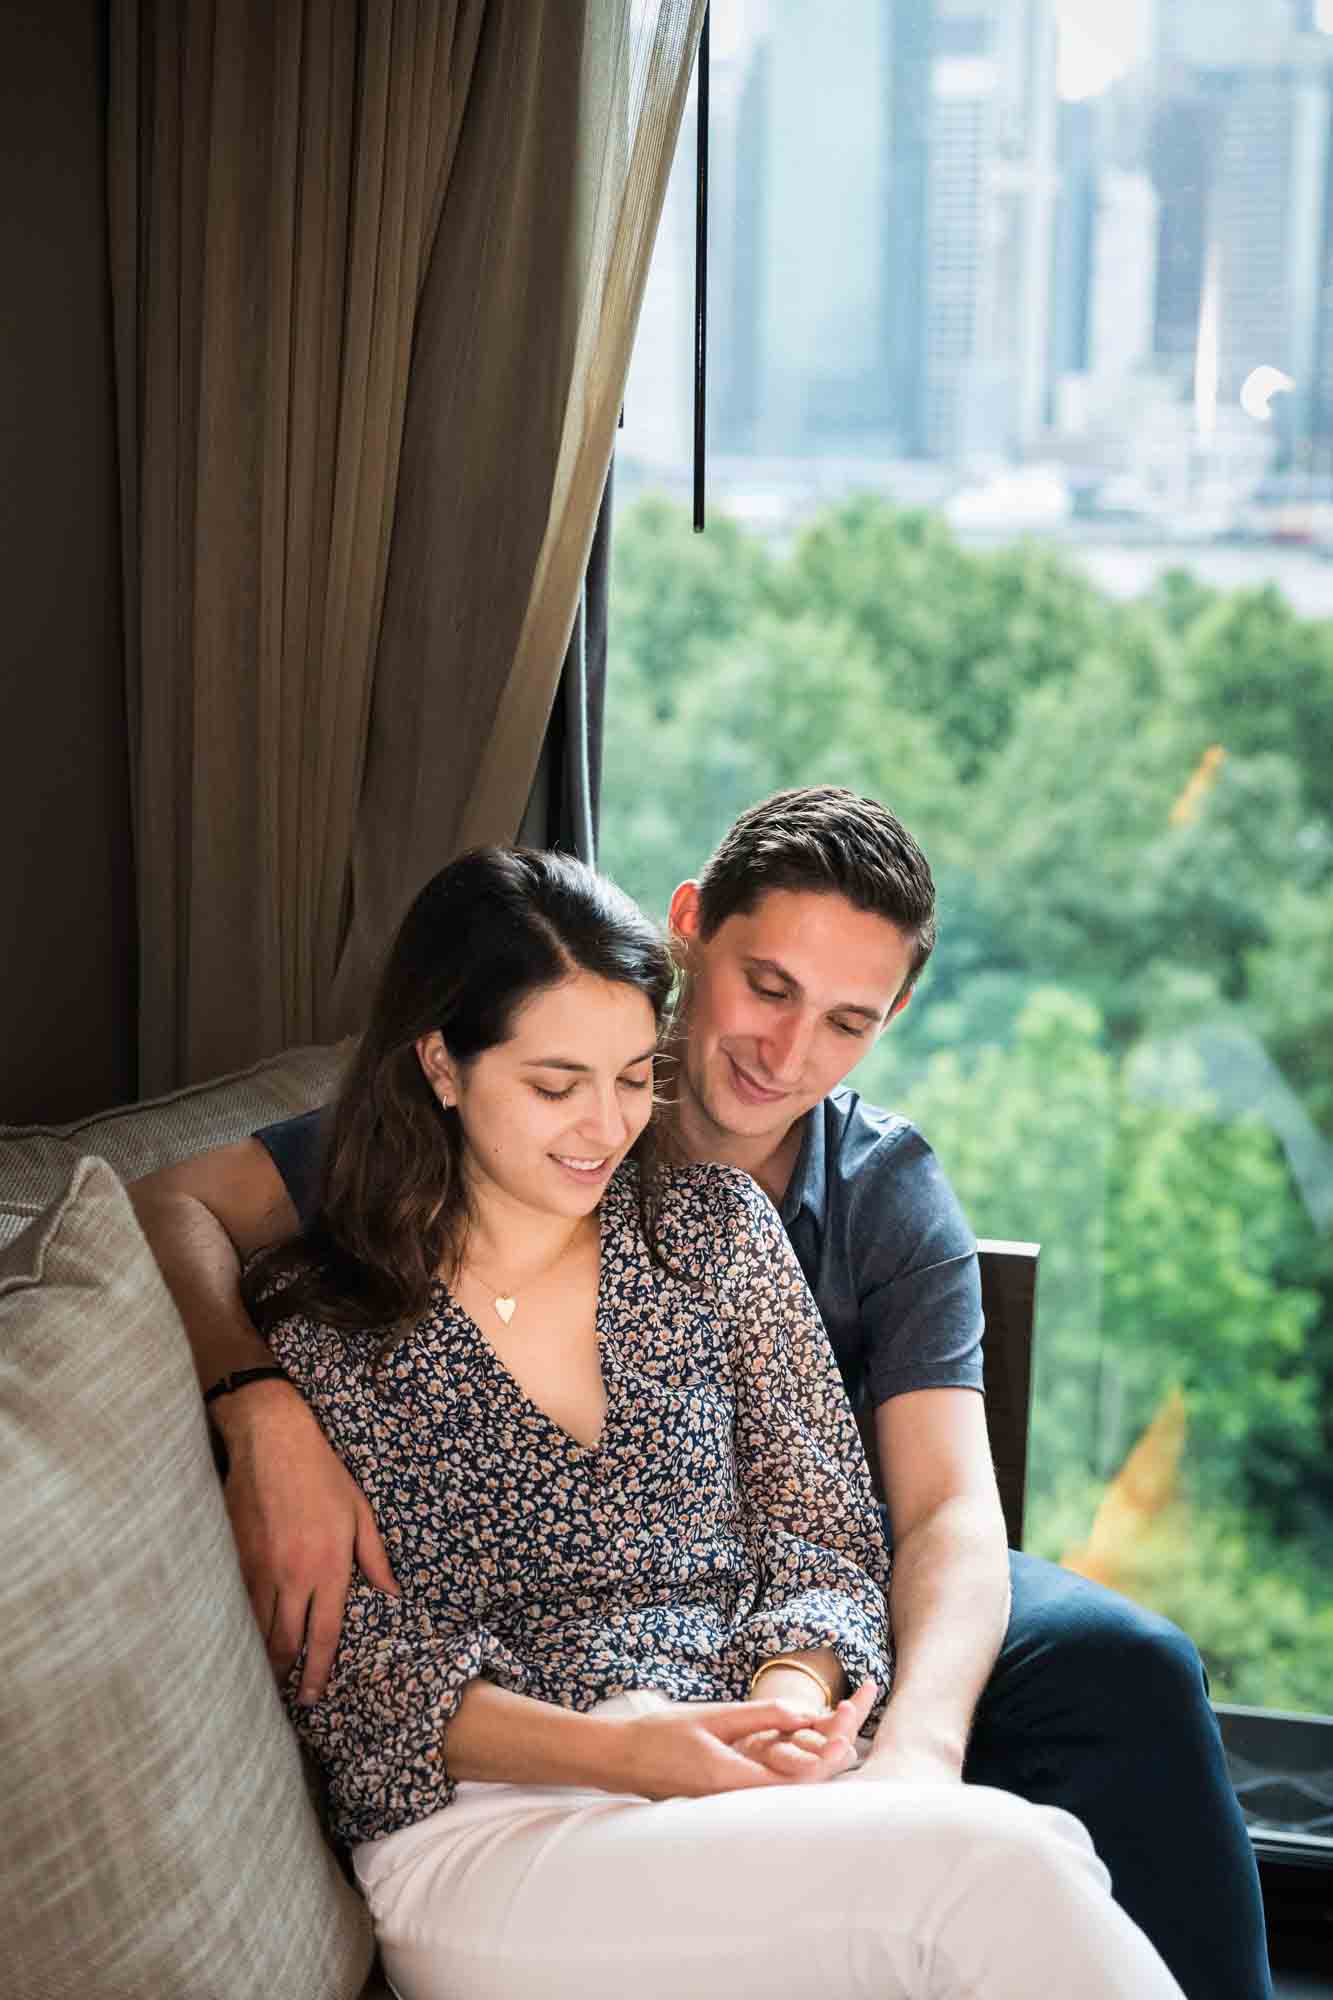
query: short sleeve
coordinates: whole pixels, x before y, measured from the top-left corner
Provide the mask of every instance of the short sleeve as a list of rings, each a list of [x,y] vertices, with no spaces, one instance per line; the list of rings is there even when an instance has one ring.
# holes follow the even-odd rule
[[[891,1662],[887,1606],[890,1563],[859,1436],[819,1314],[776,1211],[749,1177],[718,1168],[717,1207],[727,1229],[720,1306],[729,1331],[736,1398],[736,1455],[744,1528],[759,1564],[760,1596],[732,1635],[747,1672],[786,1649],[829,1646],[836,1652],[853,1687],[869,1676],[879,1683],[878,1709],[890,1686]]]
[[[253,1136],[269,1151],[304,1230],[313,1221],[319,1205],[320,1179],[326,1110],[318,1109],[258,1129]]]
[[[938,1387],[982,1388],[982,1308],[976,1242],[957,1198],[932,1150],[914,1128],[906,1127],[894,1145],[871,1157],[857,1174],[849,1234],[858,1247],[855,1278],[866,1360],[866,1384],[874,1406],[908,1391]]]

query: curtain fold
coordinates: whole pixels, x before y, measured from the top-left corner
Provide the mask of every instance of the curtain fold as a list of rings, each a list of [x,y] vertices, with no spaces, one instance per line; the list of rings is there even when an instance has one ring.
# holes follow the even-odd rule
[[[146,1093],[245,1063],[286,1044],[314,1039],[341,945],[418,299],[452,168],[485,11],[484,1],[192,0],[181,6],[114,0],[110,10],[110,192],[133,795],[140,931],[140,1079]]]
[[[358,1026],[379,952],[418,884],[465,842],[518,830],[579,602],[646,270],[704,0],[112,0],[109,127],[113,285],[126,583],[128,696],[140,926],[140,1088],[150,1093]]]
[[[497,9],[469,106],[469,116],[422,303],[354,871],[352,921],[334,992],[330,1032],[355,1026],[383,947],[411,894],[451,855],[478,841],[512,839],[522,822],[577,610],[606,480],[647,271],[706,0],[589,0],[579,6]]]

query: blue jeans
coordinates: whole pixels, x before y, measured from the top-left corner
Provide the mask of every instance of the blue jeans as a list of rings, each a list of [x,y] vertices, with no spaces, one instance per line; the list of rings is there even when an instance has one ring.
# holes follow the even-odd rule
[[[1193,1643],[1169,1621],[1035,1556],[1011,1552],[1013,1606],[1006,1638],[978,1707],[965,1769],[966,1780],[1010,1790],[1031,1801],[1066,1808],[1084,1823],[1110,1873],[1115,1897],[1155,1945],[1190,2000],[1266,2000],[1271,1993],[1262,1902],[1254,1856],[1227,1768],[1199,1657]]]

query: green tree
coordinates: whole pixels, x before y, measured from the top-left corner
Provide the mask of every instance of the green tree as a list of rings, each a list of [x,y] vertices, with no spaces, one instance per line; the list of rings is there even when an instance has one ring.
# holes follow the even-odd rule
[[[1027,541],[981,556],[964,551],[938,516],[898,512],[879,498],[863,496],[831,511],[806,530],[774,585],[785,611],[848,620],[864,633],[882,680],[885,698],[895,710],[928,717],[951,748],[961,779],[970,779],[1008,735],[1016,700],[1029,688],[1063,682],[1115,624],[1119,615],[1093,587],[1049,549]]]
[[[688,678],[690,655],[700,642],[713,641],[723,645],[748,631],[756,614],[770,599],[772,564],[762,544],[719,513],[713,516],[707,535],[696,535],[684,510],[651,494],[616,515],[609,616],[616,680],[627,670],[637,678],[659,721],[671,714],[679,682]]]

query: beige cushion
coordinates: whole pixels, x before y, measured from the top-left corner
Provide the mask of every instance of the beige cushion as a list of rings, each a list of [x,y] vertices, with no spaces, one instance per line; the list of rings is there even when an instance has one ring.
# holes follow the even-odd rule
[[[368,1972],[371,1944],[365,1911],[323,1841],[238,1571],[184,1333],[117,1178],[100,1160],[81,1159],[55,1205],[0,1255],[0,1516],[5,1528],[0,1573],[0,1879],[4,1886],[3,1991],[10,2000],[354,2000]]]
[[[351,1043],[287,1051],[238,1074],[192,1086],[144,1104],[108,1111],[67,1126],[0,1126],[0,1245],[10,1239],[60,1195],[80,1155],[92,1153],[109,1161],[122,1180],[131,1180],[205,1149],[243,1139],[260,1126],[324,1103],[333,1095]]]

